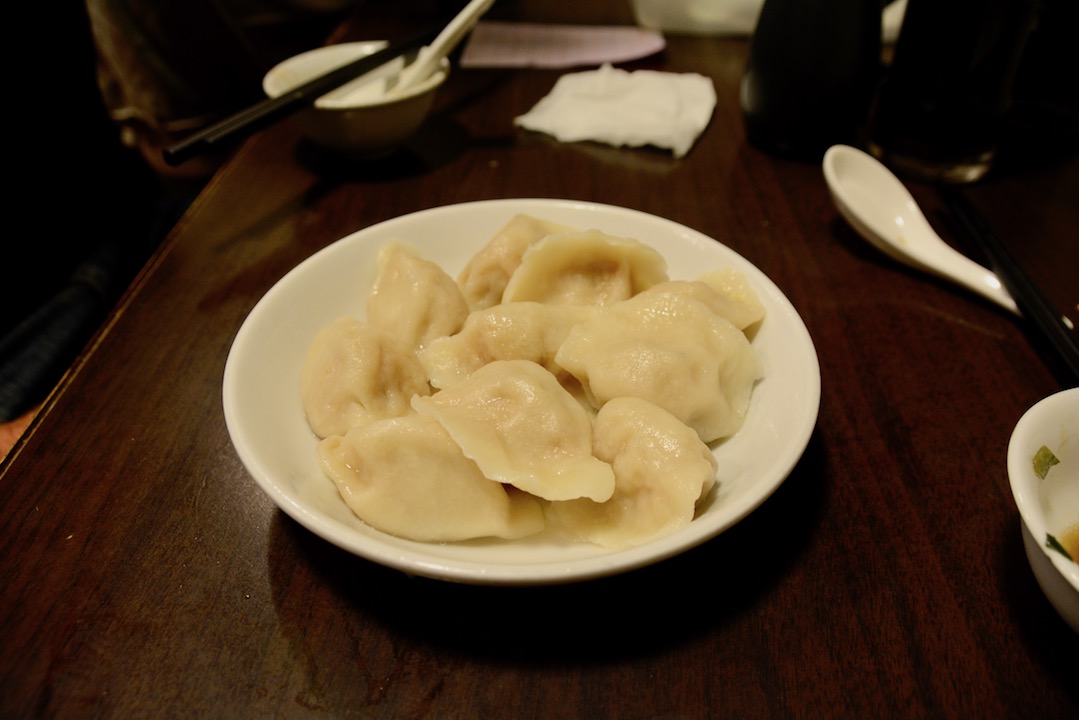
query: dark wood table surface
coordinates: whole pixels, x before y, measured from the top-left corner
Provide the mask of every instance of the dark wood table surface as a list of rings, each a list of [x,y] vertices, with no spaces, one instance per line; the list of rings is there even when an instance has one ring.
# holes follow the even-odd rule
[[[435,117],[408,149],[381,163],[336,162],[305,146],[289,119],[246,141],[201,194],[0,469],[0,717],[694,718],[699,717],[1079,717],[1079,639],[1047,604],[1026,561],[1004,461],[1011,430],[1025,410],[1066,383],[1016,318],[967,292],[895,264],[867,245],[838,217],[817,164],[764,155],[745,142],[737,95],[748,44],[737,38],[670,37],[664,54],[631,66],[704,73],[714,79],[719,101],[711,124],[684,160],[655,150],[566,143],[516,129],[511,122],[549,91],[561,71],[458,69],[440,96]],[[276,508],[243,469],[226,432],[221,403],[222,374],[229,346],[250,309],[278,279],[312,253],[361,228],[423,208],[501,197],[559,197],[604,202],[660,215],[706,233],[743,255],[773,279],[799,310],[817,346],[823,386],[819,420],[803,458],[781,488],[750,516],[712,541],[663,563],[612,578],[552,587],[478,587],[410,577],[348,554],[307,532]],[[1075,154],[1015,166],[966,191],[1060,309],[1076,320],[1079,169]],[[500,2],[497,18],[600,23],[632,23],[627,2],[559,3]],[[934,192],[911,185],[936,224]],[[359,24],[348,32],[360,38],[373,26]]]

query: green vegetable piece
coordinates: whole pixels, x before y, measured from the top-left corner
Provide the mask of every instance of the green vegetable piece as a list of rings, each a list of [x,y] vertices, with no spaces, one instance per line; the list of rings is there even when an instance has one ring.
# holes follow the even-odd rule
[[[1052,466],[1059,464],[1059,460],[1048,447],[1043,445],[1036,453],[1033,459],[1033,467],[1035,472],[1039,478],[1044,479]]]
[[[1070,561],[1074,561],[1074,559],[1063,545],[1051,534],[1047,533],[1046,547],[1047,547],[1060,553]]]

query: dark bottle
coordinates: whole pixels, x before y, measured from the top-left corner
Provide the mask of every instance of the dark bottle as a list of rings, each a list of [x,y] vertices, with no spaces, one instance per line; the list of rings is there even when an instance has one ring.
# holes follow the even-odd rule
[[[753,145],[770,152],[818,161],[830,144],[856,142],[881,73],[882,0],[765,0],[751,42],[741,89],[741,103],[747,137]]]

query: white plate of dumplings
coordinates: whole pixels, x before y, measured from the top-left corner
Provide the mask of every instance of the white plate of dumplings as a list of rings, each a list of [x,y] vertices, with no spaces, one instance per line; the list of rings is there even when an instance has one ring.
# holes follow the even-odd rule
[[[225,367],[222,403],[228,430],[238,456],[259,486],[281,510],[312,532],[344,550],[408,574],[464,583],[499,585],[532,585],[574,582],[626,572],[673,556],[709,540],[751,513],[779,487],[801,457],[815,426],[820,402],[820,369],[814,346],[801,317],[775,284],[747,260],[710,237],[668,220],[637,211],[601,204],[556,199],[515,199],[463,203],[421,211],[377,224],[348,236],[318,252],[289,272],[256,304],[236,336]],[[484,539],[442,543],[406,540],[366,525],[348,506],[319,463],[319,439],[306,418],[300,392],[300,378],[307,354],[318,332],[343,316],[362,316],[378,271],[378,255],[389,242],[405,244],[455,277],[501,228],[519,215],[643,242],[663,255],[670,279],[693,279],[709,268],[731,268],[742,273],[765,308],[765,317],[751,337],[761,370],[742,427],[733,435],[709,445],[718,466],[715,485],[692,521],[673,533],[628,549],[613,550],[546,532],[514,540]]]

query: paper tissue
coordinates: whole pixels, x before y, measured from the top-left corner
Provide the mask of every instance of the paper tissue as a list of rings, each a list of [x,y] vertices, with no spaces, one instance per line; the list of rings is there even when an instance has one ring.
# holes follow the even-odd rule
[[[564,142],[593,141],[619,146],[639,147],[648,145],[670,150],[676,158],[686,155],[711,118],[716,102],[716,93],[711,79],[695,73],[674,73],[644,70],[629,72],[604,63],[599,69],[563,75],[548,95],[542,99],[527,113],[516,118],[514,124],[527,129],[546,133]]]

